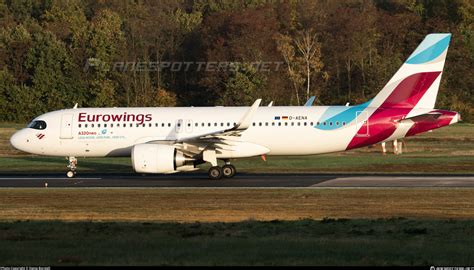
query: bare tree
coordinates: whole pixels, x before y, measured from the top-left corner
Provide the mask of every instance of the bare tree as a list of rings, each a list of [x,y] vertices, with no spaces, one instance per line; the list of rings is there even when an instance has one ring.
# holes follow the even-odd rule
[[[320,73],[324,65],[321,60],[321,45],[318,40],[317,35],[314,30],[308,29],[296,33],[296,38],[292,38],[291,36],[279,34],[276,39],[278,51],[281,53],[287,66],[287,71],[295,91],[298,105],[300,104],[299,94],[299,90],[306,81],[306,99],[308,99],[311,94],[311,77],[316,73]]]
[[[323,69],[323,64],[321,60],[321,44],[318,42],[317,35],[312,29],[302,31],[299,35],[298,33],[298,37],[293,40],[300,54],[300,59],[304,62],[306,77],[306,99],[308,99],[310,95],[310,91],[311,75],[312,72],[319,72]]]

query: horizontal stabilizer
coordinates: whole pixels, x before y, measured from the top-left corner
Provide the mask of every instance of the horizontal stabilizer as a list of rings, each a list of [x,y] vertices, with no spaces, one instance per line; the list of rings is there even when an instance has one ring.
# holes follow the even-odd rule
[[[409,121],[417,122],[422,121],[434,121],[438,119],[442,114],[443,113],[434,112],[433,113],[429,113],[418,115],[400,120],[399,122],[401,123]]]

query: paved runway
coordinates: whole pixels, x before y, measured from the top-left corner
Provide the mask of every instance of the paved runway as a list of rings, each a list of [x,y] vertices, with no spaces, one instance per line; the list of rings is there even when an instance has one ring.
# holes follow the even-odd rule
[[[277,174],[273,173],[263,174],[245,174],[241,173],[231,179],[209,180],[206,173],[195,173],[164,175],[115,174],[93,174],[83,173],[72,179],[67,178],[62,174],[0,174],[0,187],[45,187],[46,182],[49,187],[155,187],[210,188],[214,187],[223,188],[289,188],[296,187],[307,188],[330,187],[469,187],[474,188],[474,174],[464,175],[386,175],[318,174]]]

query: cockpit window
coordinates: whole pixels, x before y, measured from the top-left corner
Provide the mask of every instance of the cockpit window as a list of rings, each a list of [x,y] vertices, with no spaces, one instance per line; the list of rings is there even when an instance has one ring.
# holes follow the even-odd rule
[[[46,129],[46,125],[47,126],[45,121],[39,120],[35,120],[37,121],[33,121],[28,125],[28,129],[29,128],[35,129],[42,130]]]

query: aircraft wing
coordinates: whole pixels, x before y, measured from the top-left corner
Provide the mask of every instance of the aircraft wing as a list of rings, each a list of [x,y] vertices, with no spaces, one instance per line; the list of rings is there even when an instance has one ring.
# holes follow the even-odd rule
[[[202,134],[195,136],[178,138],[175,142],[184,142],[196,140],[210,139],[215,138],[231,136],[241,136],[241,133],[247,129],[251,125],[252,121],[257,109],[261,103],[261,99],[257,99],[247,112],[243,115],[239,122],[233,127],[229,129],[225,129],[212,132],[206,134]]]
[[[232,149],[244,143],[239,138],[243,132],[249,128],[256,112],[261,102],[261,99],[257,99],[249,109],[237,123],[234,127],[215,131],[208,133],[191,136],[179,137],[174,140],[152,140],[147,143],[161,143],[174,144],[176,148],[182,151],[186,154],[192,156],[200,154],[206,149],[212,149],[218,152],[221,151],[232,151]]]

